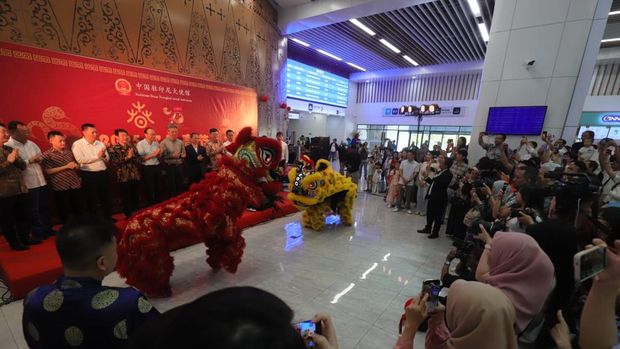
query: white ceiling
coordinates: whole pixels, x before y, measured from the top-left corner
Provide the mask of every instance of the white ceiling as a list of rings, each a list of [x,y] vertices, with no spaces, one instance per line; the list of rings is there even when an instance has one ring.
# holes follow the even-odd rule
[[[313,0],[273,0],[276,4],[285,9],[308,3],[313,2]]]

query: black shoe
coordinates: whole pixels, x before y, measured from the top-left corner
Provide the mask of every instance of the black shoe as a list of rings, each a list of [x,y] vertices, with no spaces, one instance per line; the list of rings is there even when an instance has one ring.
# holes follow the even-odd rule
[[[417,230],[417,233],[423,234],[427,234],[431,233],[427,230],[425,229],[424,229]]]
[[[28,246],[21,243],[14,243],[9,245],[12,250],[18,251],[22,251],[30,249],[29,248]]]
[[[32,237],[24,241],[23,242],[24,245],[37,245],[42,243],[42,240],[39,239],[35,237]]]
[[[431,239],[436,239],[440,236],[436,233],[434,233],[430,235],[426,238]]]

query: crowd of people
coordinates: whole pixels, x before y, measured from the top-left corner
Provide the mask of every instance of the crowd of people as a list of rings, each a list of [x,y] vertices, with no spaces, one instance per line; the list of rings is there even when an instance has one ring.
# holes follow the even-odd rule
[[[518,150],[509,149],[504,135],[496,135],[492,143],[485,142],[485,134],[479,135],[478,144],[487,154],[473,166],[468,163],[468,147],[462,139],[445,150],[411,147],[399,153],[386,147],[373,149],[365,160],[368,167],[380,169],[373,161],[382,157],[381,170],[387,161],[389,172],[361,172],[363,142],[356,141],[346,148],[345,169],[352,178],[384,176],[388,184],[386,199],[392,208],[426,215],[426,226],[418,231],[435,239],[447,217],[446,233],[456,240],[443,265],[438,267],[438,277],[447,294],[436,306],[429,306],[429,293],[423,292],[406,303],[401,332],[394,349],[413,348],[414,338],[419,330],[426,328],[426,348],[580,348],[606,349],[618,347],[616,308],[620,279],[620,190],[620,150],[613,140],[603,139],[595,146],[593,133],[587,131],[573,147],[544,133],[540,145],[523,137]],[[291,308],[272,294],[253,288],[238,287],[217,291],[160,315],[143,295],[135,290],[101,286],[101,281],[116,265],[115,226],[101,216],[73,218],[57,233],[56,246],[64,266],[64,275],[53,285],[40,287],[28,295],[24,302],[23,329],[31,348],[106,347],[191,347],[208,344],[218,348],[306,348],[311,340],[318,349],[338,349],[335,325],[328,314],[317,314],[313,320],[321,325],[321,333],[296,331]],[[20,176],[32,163],[58,162],[74,158],[73,170],[85,164],[93,178],[69,177],[55,180],[73,191],[75,182],[99,186],[108,181],[97,177],[104,167],[99,161],[109,155],[111,162],[129,162],[137,150],[127,149],[121,130],[118,145],[109,149],[87,139],[90,125],[86,125],[83,142],[73,144],[73,154],[64,149],[63,135],[51,134],[52,149],[38,156],[27,139],[18,136],[19,123],[7,127],[11,135],[0,156],[1,175],[19,185],[14,187],[2,186],[2,193],[13,191],[13,208],[21,201],[32,207],[31,191],[40,187],[34,175],[27,182]],[[592,279],[575,282],[574,255],[593,246],[606,246],[606,266]],[[126,169],[137,168],[153,158],[168,160],[187,159],[188,150],[175,142],[176,133],[169,129],[169,143],[143,153],[152,156]],[[131,173],[123,172],[124,183],[136,180]],[[40,175],[50,174],[48,166],[41,166]],[[197,156],[209,157],[209,152],[196,151]],[[51,161],[49,152],[59,152]],[[15,217],[15,228],[23,224]]]
[[[209,130],[209,139],[202,143],[198,133],[191,133],[188,143],[179,138],[179,130],[175,124],[168,125],[166,136],[158,142],[155,130],[151,128],[144,128],[144,139],[133,139],[125,129],[116,129],[114,133],[116,142],[108,146],[99,140],[96,125],[88,123],[81,126],[82,137],[69,146],[66,136],[61,131],[51,130],[47,135],[50,146],[44,153],[31,139],[28,127],[20,121],[10,121],[8,125],[0,124],[0,210],[3,214],[0,220],[0,230],[13,250],[27,250],[29,245],[39,244],[43,240],[54,234],[53,223],[64,223],[70,218],[86,213],[96,214],[112,221],[113,210],[112,193],[118,193],[124,215],[129,218],[141,205],[149,206],[185,191],[188,186],[201,180],[206,173],[217,170],[218,158],[229,154],[225,148],[232,143],[235,133],[232,129],[225,132],[225,141],[221,141],[219,131],[215,127]],[[278,132],[277,137],[282,144],[286,162],[288,151],[282,132]],[[55,212],[50,202],[54,202]]]

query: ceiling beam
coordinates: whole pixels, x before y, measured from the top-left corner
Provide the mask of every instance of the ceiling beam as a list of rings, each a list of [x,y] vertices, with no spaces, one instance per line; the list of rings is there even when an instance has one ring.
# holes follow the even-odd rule
[[[279,9],[278,14],[278,26],[284,35],[288,35],[301,31],[346,21],[353,18],[363,17],[430,2],[431,0],[392,0],[388,1],[382,0],[333,0],[331,1],[316,1],[284,9]]]

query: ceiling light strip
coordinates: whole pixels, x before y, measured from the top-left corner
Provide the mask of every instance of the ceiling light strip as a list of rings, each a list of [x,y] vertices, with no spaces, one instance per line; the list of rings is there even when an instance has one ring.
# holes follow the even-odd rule
[[[403,58],[413,65],[415,66],[419,66],[419,63],[418,63],[410,57],[408,55],[404,55]]]
[[[467,2],[471,11],[475,18],[476,17],[480,17],[482,14],[481,15],[481,10],[477,0],[467,0]]]
[[[296,38],[289,38],[293,41],[303,46],[308,47],[311,45],[303,41]]]
[[[367,70],[355,64],[348,62],[347,63],[348,65],[362,71],[366,71]]]
[[[478,23],[478,28],[482,37],[484,42],[488,42],[489,40],[489,35],[488,31],[484,22],[480,22],[482,23]]]
[[[613,38],[605,39],[601,40],[601,43],[607,43],[616,42],[620,42],[620,37],[618,38]]]
[[[389,42],[385,39],[380,39],[380,42],[390,49],[391,50],[396,53],[400,53],[402,51],[399,49],[395,46]]]
[[[332,54],[321,49],[317,49],[318,52],[322,54],[332,58],[339,61],[342,61],[342,58],[339,57]]]
[[[620,15],[620,10],[615,10],[617,11],[611,11],[609,14],[609,16]]]
[[[372,36],[375,36],[376,34],[375,32],[362,23],[357,19],[350,19],[349,21],[359,28],[361,29],[368,34]]]

